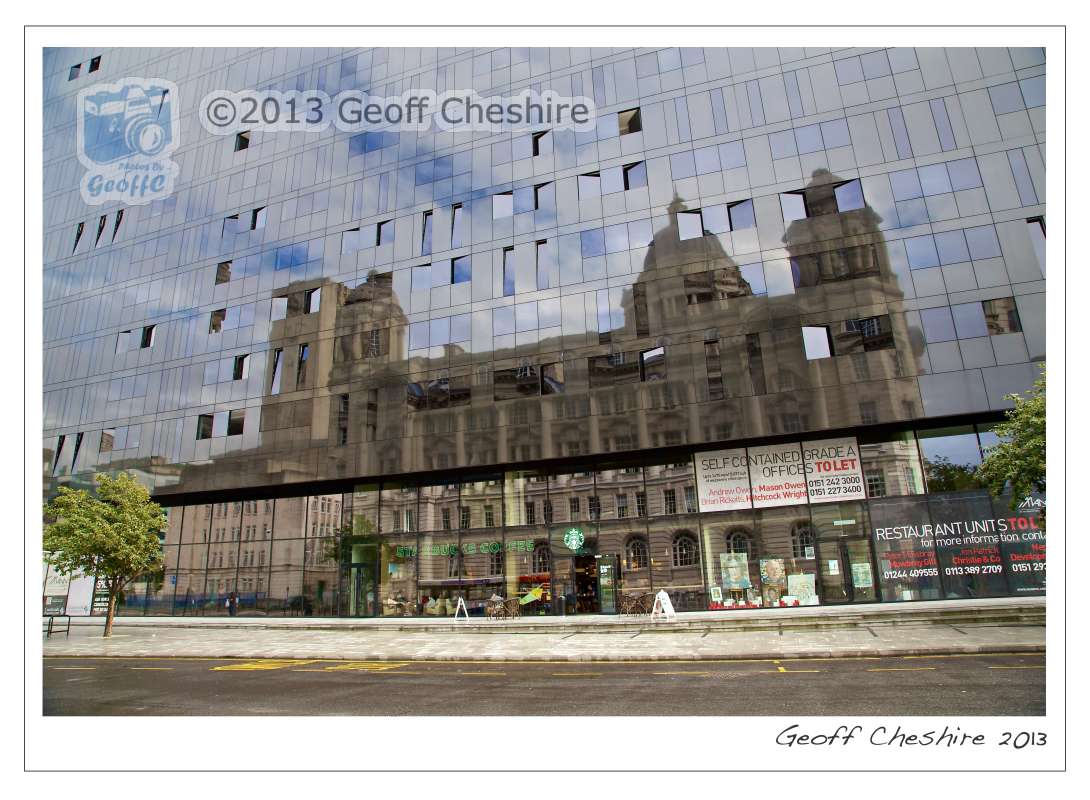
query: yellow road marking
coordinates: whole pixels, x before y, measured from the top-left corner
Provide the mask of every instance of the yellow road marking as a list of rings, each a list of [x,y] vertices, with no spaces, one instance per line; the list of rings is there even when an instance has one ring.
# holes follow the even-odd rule
[[[325,671],[384,671],[397,669],[401,667],[407,666],[409,662],[371,662],[353,661],[324,668]]]
[[[971,653],[863,657],[834,656],[790,657],[788,661],[841,661],[958,658],[986,658],[1008,656],[1045,658],[1046,652],[997,652],[993,653]],[[571,660],[553,660],[547,659],[523,661],[457,659],[412,659],[413,664],[482,665],[508,664],[513,663],[521,665],[558,665],[571,664]],[[166,656],[150,657],[128,656],[88,656],[78,656],[79,660],[131,661],[136,660],[199,662],[222,662],[235,660],[225,657],[212,657]],[[654,661],[660,664],[698,664],[702,665],[744,663],[778,663],[778,660],[766,658],[737,658],[733,659],[663,659]],[[620,659],[607,662],[610,666],[621,665],[646,665],[650,662],[645,659]],[[43,654],[43,660],[70,660],[77,657],[69,655],[59,655]],[[347,659],[316,659],[323,662],[343,662]]]
[[[255,661],[238,664],[229,664],[210,668],[214,671],[260,671],[275,670],[315,663],[316,659],[308,660],[287,660],[265,659],[266,660]]]
[[[936,670],[938,667],[907,667],[903,668],[869,668],[865,671],[919,671]]]
[[[1003,652],[1001,653],[963,653],[943,654],[921,655],[907,655],[899,657],[905,659],[927,659],[950,658],[985,658],[1006,656],[1029,657],[1044,657],[1047,653],[1026,652],[1022,653],[1016,652]]]
[[[989,669],[1043,669],[1047,668],[1043,665],[1028,665],[1024,666],[988,666]]]
[[[98,668],[94,667],[50,667],[50,669],[57,670],[94,670]]]
[[[811,673],[817,673],[822,672],[822,670],[812,669],[791,669],[789,670],[779,665],[775,670],[758,670],[754,672],[763,673],[780,674]]]

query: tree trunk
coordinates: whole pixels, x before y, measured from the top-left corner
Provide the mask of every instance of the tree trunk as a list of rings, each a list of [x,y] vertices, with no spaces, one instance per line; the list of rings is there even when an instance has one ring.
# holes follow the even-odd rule
[[[112,633],[118,589],[115,585],[111,585],[110,590],[107,614],[104,630],[104,638],[110,637]]]

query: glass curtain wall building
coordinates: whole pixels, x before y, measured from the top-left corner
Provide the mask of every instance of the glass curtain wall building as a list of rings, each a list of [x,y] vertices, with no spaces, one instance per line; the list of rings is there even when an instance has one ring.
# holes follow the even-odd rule
[[[368,49],[46,50],[43,476],[47,495],[61,485],[88,486],[95,471],[132,470],[169,509],[162,570],[129,589],[121,614],[228,614],[233,593],[240,615],[452,616],[463,599],[471,616],[516,597],[521,614],[617,613],[664,588],[679,611],[1000,596],[1045,592],[1045,538],[1036,521],[1042,498],[991,497],[976,476],[1010,393],[1028,390],[1045,358],[1044,48]],[[474,90],[483,96],[549,91],[594,99],[597,125],[587,133],[551,127],[515,133],[412,131],[208,134],[197,119],[199,99],[213,88],[343,91]],[[138,74],[178,85],[177,177],[172,195],[144,205],[85,205],[79,190],[76,94],[86,86]]]

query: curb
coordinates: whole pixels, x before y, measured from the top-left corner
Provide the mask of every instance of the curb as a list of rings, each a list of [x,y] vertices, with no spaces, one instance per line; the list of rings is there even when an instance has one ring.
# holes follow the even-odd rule
[[[775,614],[757,617],[655,621],[645,618],[620,619],[590,623],[527,620],[519,623],[491,622],[349,622],[320,621],[292,622],[256,619],[239,621],[210,618],[189,622],[160,622],[155,618],[121,618],[115,621],[115,628],[156,628],[164,632],[173,630],[314,632],[394,632],[404,634],[440,633],[509,634],[538,633],[542,634],[662,632],[684,633],[698,631],[737,632],[770,630],[791,631],[850,629],[869,626],[886,627],[961,624],[1020,626],[1045,626],[1046,615],[1043,607],[1009,608],[975,609],[920,612],[894,612],[886,610],[850,615],[779,616]],[[87,622],[72,620],[73,627],[99,627],[103,624],[100,618],[89,618]]]
[[[337,652],[304,653],[269,650],[258,652],[234,651],[218,655],[180,652],[171,654],[123,653],[94,654],[71,652],[52,652],[44,654],[44,658],[189,658],[206,660],[235,659],[335,660],[382,662],[495,662],[518,663],[583,662],[641,662],[758,661],[847,658],[852,659],[876,658],[1024,654],[1045,654],[1045,644],[1007,644],[1003,645],[967,645],[930,648],[846,648],[842,649],[816,648],[788,652],[778,651],[762,651],[751,653],[735,653],[679,655],[641,654],[622,655],[604,654],[557,654],[547,658],[484,654],[469,655],[455,654],[434,654],[398,657],[387,654],[365,654]]]

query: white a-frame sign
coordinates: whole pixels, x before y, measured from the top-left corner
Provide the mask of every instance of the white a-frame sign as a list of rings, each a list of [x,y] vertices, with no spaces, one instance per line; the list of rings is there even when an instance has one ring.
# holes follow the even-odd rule
[[[457,622],[459,618],[459,614],[465,614],[462,618],[468,621],[469,619],[468,611],[463,597],[459,597],[454,618]]]
[[[668,594],[664,590],[660,590],[656,595],[651,615],[652,620],[661,619],[674,619],[676,615],[672,602]]]

